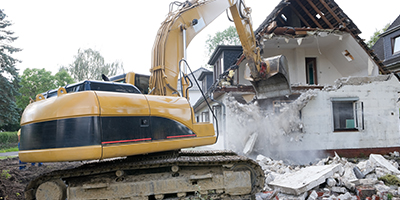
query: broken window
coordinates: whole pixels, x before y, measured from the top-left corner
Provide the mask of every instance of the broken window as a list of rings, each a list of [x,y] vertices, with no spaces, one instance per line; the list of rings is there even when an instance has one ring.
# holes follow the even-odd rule
[[[332,103],[333,117],[334,131],[359,131],[364,129],[364,121],[363,102],[360,102],[357,97],[353,98],[331,98]]]
[[[318,84],[317,79],[316,58],[306,58],[306,80],[307,84],[312,85],[316,85]]]
[[[393,50],[393,54],[398,53],[400,52],[400,36],[396,36],[398,37],[393,38],[392,43]]]

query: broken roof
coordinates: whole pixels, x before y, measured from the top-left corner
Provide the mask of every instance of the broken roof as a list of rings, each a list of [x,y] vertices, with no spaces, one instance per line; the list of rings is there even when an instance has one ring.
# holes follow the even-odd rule
[[[304,31],[328,29],[342,31],[350,33],[352,36],[363,49],[372,59],[377,65],[382,74],[386,74],[391,72],[385,70],[382,62],[364,42],[359,36],[358,36],[361,32],[353,22],[336,3],[334,0],[282,0],[255,31],[256,38],[259,39],[264,35],[273,33],[277,35],[291,35],[295,36],[298,34],[304,34]]]

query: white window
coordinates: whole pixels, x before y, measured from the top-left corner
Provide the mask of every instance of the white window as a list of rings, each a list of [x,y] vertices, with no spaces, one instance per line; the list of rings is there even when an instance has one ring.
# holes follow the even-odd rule
[[[331,101],[332,101],[333,119],[334,131],[359,131],[364,129],[364,107],[363,102],[359,101],[357,97],[351,98],[345,97],[347,98],[332,98]]]
[[[393,38],[393,54],[398,53],[400,53],[400,36],[396,36],[398,37]]]

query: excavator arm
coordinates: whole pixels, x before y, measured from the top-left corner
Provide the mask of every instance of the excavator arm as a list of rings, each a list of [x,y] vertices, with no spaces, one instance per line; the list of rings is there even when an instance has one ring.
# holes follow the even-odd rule
[[[169,96],[179,96],[178,85],[179,74],[181,67],[179,66],[180,60],[186,58],[186,48],[195,36],[223,12],[228,8],[230,11],[243,48],[243,52],[247,59],[253,81],[261,80],[260,66],[263,64],[260,54],[260,50],[257,46],[255,36],[253,32],[252,24],[250,14],[250,9],[245,6],[243,0],[211,0],[207,1],[197,0],[185,2],[180,9],[174,11],[170,11],[166,20],[162,23],[153,46],[151,73],[149,85],[151,92],[150,94]],[[184,98],[189,96],[185,92],[188,84],[182,80],[182,89]]]

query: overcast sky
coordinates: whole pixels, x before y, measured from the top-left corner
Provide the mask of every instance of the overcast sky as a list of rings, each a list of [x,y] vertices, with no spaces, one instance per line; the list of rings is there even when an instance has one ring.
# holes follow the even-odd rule
[[[156,34],[161,22],[165,19],[168,12],[169,4],[172,0],[154,0],[150,1],[116,0],[112,1],[94,0],[74,0],[64,1],[42,0],[0,0],[0,7],[14,24],[8,29],[15,32],[15,36],[20,37],[11,45],[24,50],[12,55],[23,62],[17,64],[21,75],[25,68],[44,68],[56,73],[60,66],[66,66],[74,61],[73,56],[77,54],[78,49],[92,48],[100,52],[107,62],[119,61],[123,63],[125,72],[132,71],[138,73],[149,74],[151,62],[151,51]],[[368,40],[375,31],[383,28],[386,24],[394,21],[400,14],[400,1],[396,0],[334,0],[362,31],[361,38]],[[188,61],[193,70],[206,64],[208,60],[206,55],[205,40],[211,35],[218,31],[222,31],[233,24],[227,20],[226,15],[222,14],[216,21],[211,24],[196,37],[188,47]],[[256,29],[281,0],[246,0],[246,5],[252,8],[253,28]]]

